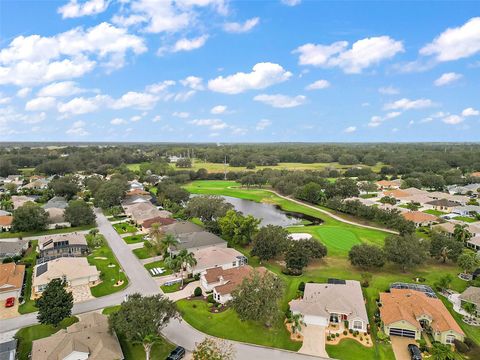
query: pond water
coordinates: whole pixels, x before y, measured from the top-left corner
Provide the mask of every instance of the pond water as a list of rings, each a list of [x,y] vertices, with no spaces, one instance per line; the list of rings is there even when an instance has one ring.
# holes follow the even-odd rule
[[[251,215],[258,219],[261,219],[261,226],[270,225],[276,225],[284,227],[295,225],[300,225],[303,219],[308,220],[313,224],[320,224],[323,220],[302,214],[290,212],[285,212],[275,205],[255,202],[250,200],[241,199],[227,196],[222,196],[226,201],[234,206],[235,210],[241,212],[245,215]]]

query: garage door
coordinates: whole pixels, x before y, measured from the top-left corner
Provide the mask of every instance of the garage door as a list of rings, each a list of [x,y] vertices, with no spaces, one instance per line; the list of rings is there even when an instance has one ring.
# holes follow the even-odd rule
[[[411,338],[415,338],[415,331],[397,328],[390,328],[389,336],[399,336]]]

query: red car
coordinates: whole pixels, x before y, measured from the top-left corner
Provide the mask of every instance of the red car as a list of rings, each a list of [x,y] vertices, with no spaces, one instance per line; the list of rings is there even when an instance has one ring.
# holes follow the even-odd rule
[[[14,297],[10,297],[6,299],[5,306],[6,308],[13,307],[15,303],[15,299]]]

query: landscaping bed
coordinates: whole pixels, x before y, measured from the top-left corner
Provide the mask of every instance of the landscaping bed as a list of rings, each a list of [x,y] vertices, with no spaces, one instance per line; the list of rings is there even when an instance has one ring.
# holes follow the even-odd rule
[[[123,240],[128,244],[132,244],[139,243],[144,241],[144,235],[133,235],[124,237],[123,236]]]

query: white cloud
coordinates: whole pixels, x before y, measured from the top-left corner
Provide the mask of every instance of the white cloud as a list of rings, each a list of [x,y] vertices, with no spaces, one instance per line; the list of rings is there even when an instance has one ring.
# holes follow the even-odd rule
[[[387,103],[384,107],[385,110],[403,110],[418,109],[431,107],[435,105],[430,99],[423,99],[411,100],[406,98],[402,98],[402,99],[395,101],[391,103]]]
[[[62,97],[69,96],[81,93],[87,91],[76,86],[76,82],[72,81],[65,81],[63,82],[56,82],[48,85],[40,89],[37,96],[41,96]]]
[[[155,122],[159,122],[161,121],[161,117],[160,115],[156,115],[152,120],[152,122],[157,123]]]
[[[225,113],[227,110],[227,106],[223,105],[216,105],[218,106],[214,106],[210,111],[211,114],[215,114],[216,115]]]
[[[293,97],[285,95],[277,94],[271,95],[265,94],[261,94],[254,97],[254,100],[264,103],[276,108],[290,108],[300,106],[306,102],[306,96],[300,95]]]
[[[271,126],[272,122],[271,120],[267,119],[261,119],[256,125],[256,130],[258,130],[260,131],[265,129],[270,126]]]
[[[167,80],[165,81],[149,85],[146,87],[146,91],[150,93],[157,94],[163,93],[164,92],[169,88],[175,85],[176,83],[175,81],[171,80]]]
[[[142,116],[138,115],[134,115],[136,116],[132,116],[130,119],[131,122],[137,122],[141,120],[142,118]]]
[[[23,98],[27,97],[30,93],[32,89],[27,87],[26,88],[22,88],[18,90],[16,94],[17,96],[18,97]]]
[[[188,87],[194,90],[204,90],[203,82],[202,78],[194,76],[188,76],[188,77],[180,81],[180,82],[183,86]]]
[[[399,93],[399,90],[396,88],[392,86],[388,86],[386,87],[382,87],[378,89],[379,93],[386,95],[394,95]]]
[[[243,33],[248,32],[258,25],[260,20],[259,17],[255,17],[245,21],[244,23],[233,22],[225,23],[223,27],[226,32],[235,33]]]
[[[144,93],[131,91],[123,95],[112,104],[112,108],[117,109],[122,109],[130,107],[141,109],[149,109],[153,107],[159,99],[158,96],[153,95],[148,93]]]
[[[207,35],[203,35],[196,38],[189,39],[185,38],[180,39],[173,45],[169,51],[176,53],[176,52],[187,51],[191,51],[200,48],[204,46],[209,36]],[[160,55],[162,51],[163,50],[159,50]]]
[[[328,88],[331,85],[329,81],[325,80],[321,79],[323,80],[318,80],[310,84],[306,87],[306,90],[315,90]]]
[[[450,125],[456,125],[464,121],[464,120],[461,116],[457,115],[450,115],[442,119],[443,122]]]
[[[287,80],[292,76],[291,72],[284,70],[284,68],[278,64],[267,62],[255,64],[250,73],[239,72],[225,77],[221,76],[218,77],[209,81],[208,84],[209,89],[216,92],[231,94],[236,94],[244,92],[248,90],[257,89],[263,89],[275,84],[283,82]]]
[[[62,14],[62,18],[75,18],[85,16],[98,14],[104,12],[107,8],[109,4],[109,0],[90,0],[80,3],[76,0],[70,0],[69,2],[58,9],[58,13]]]
[[[456,81],[462,78],[464,76],[463,75],[453,72],[448,72],[450,73],[445,73],[443,74],[438,78],[434,81],[434,85],[437,86],[444,86],[451,83]]]
[[[187,112],[174,112],[173,111],[172,116],[184,119],[188,118],[191,115]]]
[[[37,97],[27,102],[25,106],[25,110],[28,111],[43,111],[51,109],[55,107],[56,103],[56,99],[53,97]]]
[[[49,37],[43,37],[39,35],[19,36],[13,39],[8,46],[0,51],[0,84],[33,85],[60,80],[70,79],[82,76],[91,71],[99,64],[110,70],[124,66],[127,51],[136,54],[141,54],[147,50],[143,39],[135,35],[128,34],[125,29],[118,28],[105,22],[85,30],[80,27]]]
[[[304,44],[292,52],[301,54],[299,55],[299,65],[310,65],[322,67],[339,67],[346,73],[360,73],[365,69],[379,63],[384,60],[392,58],[397,54],[404,51],[403,44],[401,41],[397,41],[387,36],[381,36],[362,39],[353,43],[351,48],[348,48],[349,43],[346,41],[340,41],[327,45]]]
[[[0,105],[4,105],[10,103],[12,99],[11,97],[2,97],[2,95],[0,92]]]
[[[393,119],[401,115],[403,113],[396,111],[398,112],[390,112],[388,113],[384,116],[372,116],[369,123],[367,125],[370,127],[377,127],[383,123],[383,122],[388,120]]]
[[[67,135],[78,136],[85,136],[89,134],[85,129],[85,127],[86,123],[83,121],[77,121],[72,124],[72,125],[66,132]]]
[[[436,60],[440,62],[451,61],[469,57],[479,52],[480,52],[480,17],[474,17],[461,26],[454,28],[449,28],[442,33],[431,42],[425,46],[420,50],[420,54],[425,56],[429,55],[434,56]]]
[[[226,123],[219,119],[197,119],[189,121],[189,123],[198,126],[203,126],[208,127],[212,130],[219,130],[227,128],[228,126]]]
[[[346,133],[352,133],[356,131],[357,130],[356,126],[350,126],[344,129],[345,134]]]
[[[475,109],[471,107],[467,108],[462,111],[462,116],[467,117],[474,116],[478,116],[480,115],[480,111]]]
[[[301,2],[301,0],[281,0],[281,3],[288,6],[292,6],[291,7],[299,5]]]
[[[77,97],[65,103],[58,104],[57,109],[61,113],[72,115],[78,115],[93,112],[99,110],[100,106],[111,101],[110,97],[103,95],[99,95],[89,98]]]
[[[110,121],[110,124],[118,126],[116,125],[122,125],[127,124],[127,121],[121,118],[115,118]]]

